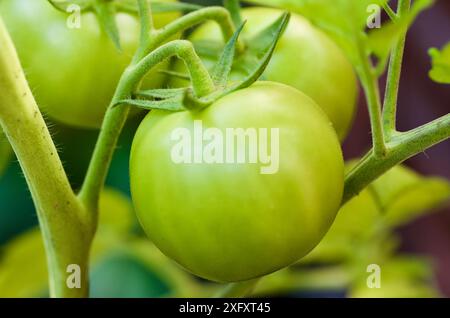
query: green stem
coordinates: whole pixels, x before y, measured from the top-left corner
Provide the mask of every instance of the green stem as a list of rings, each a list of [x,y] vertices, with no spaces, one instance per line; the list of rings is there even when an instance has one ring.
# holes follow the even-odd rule
[[[359,48],[359,52],[361,64],[361,68],[358,69],[359,76],[365,93],[367,104],[369,112],[372,135],[372,142],[375,156],[381,157],[385,155],[386,151],[383,129],[381,118],[381,104],[378,81],[375,72],[367,55],[364,47],[360,43]]]
[[[185,40],[175,40],[161,46],[149,54],[144,58],[135,66],[132,67],[131,72],[131,81],[138,82],[155,66],[159,63],[173,56],[176,56],[183,60],[186,66],[189,71],[194,91],[197,97],[201,97],[210,94],[216,89],[207,69],[196,52],[192,43]]]
[[[96,217],[98,210],[98,206],[100,195],[104,185],[116,146],[121,132],[125,124],[129,111],[129,106],[113,107],[118,101],[129,98],[134,90],[136,83],[130,82],[129,77],[130,72],[128,68],[122,76],[110,105],[106,113],[92,157],[83,184],[79,193],[79,198],[89,209]]]
[[[383,109],[383,121],[384,131],[388,139],[396,130],[396,117],[399,85],[401,74],[401,70],[403,61],[407,30],[405,30],[404,34],[401,35],[394,47],[391,53],[389,68],[387,79],[386,90]],[[409,10],[410,4],[410,0],[400,0],[398,4],[398,16],[401,16]]]
[[[0,123],[15,153],[23,171],[35,205],[43,236],[49,270],[50,296],[55,297],[83,297],[88,295],[88,265],[89,247],[95,231],[95,224],[72,190],[45,122],[37,106],[26,80],[13,45],[4,25],[0,18],[0,86],[2,90],[0,97]],[[69,288],[66,283],[69,273],[65,272],[69,264],[75,264],[79,266],[81,271],[81,288]]]
[[[215,295],[216,298],[235,298],[244,297],[250,295],[260,280],[260,278],[255,279],[241,282],[227,284],[225,288]]]
[[[208,20],[215,20],[221,28],[224,39],[227,40],[231,38],[235,32],[235,28],[229,12],[225,8],[212,6],[189,13],[167,25],[161,29],[157,31],[153,39],[152,43],[147,47],[147,53],[168,39],[188,29]],[[238,52],[242,51],[244,47],[242,42],[238,40],[237,48]]]
[[[408,132],[394,134],[387,145],[388,149],[385,157],[381,159],[375,155],[371,150],[346,176],[343,200],[343,204],[361,191],[373,181],[391,168],[409,158],[419,153],[424,151],[432,146],[449,138],[450,136],[450,113],[442,117]]]

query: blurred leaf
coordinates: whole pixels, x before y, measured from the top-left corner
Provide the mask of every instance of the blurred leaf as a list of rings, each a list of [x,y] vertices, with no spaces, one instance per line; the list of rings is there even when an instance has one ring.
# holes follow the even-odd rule
[[[341,48],[352,62],[355,67],[359,67],[360,63],[360,51],[364,50],[367,55],[373,53],[379,58],[379,65],[378,70],[380,74],[385,68],[386,64],[391,49],[404,30],[411,25],[420,12],[428,8],[433,4],[434,0],[418,0],[414,1],[412,8],[406,15],[395,22],[391,21],[368,33],[365,33],[370,18],[372,14],[370,10],[371,6],[378,5],[380,9],[390,1],[386,0],[343,0],[246,0],[246,2],[287,9],[304,16],[328,34]]]
[[[46,295],[48,286],[47,270],[45,252],[43,242],[39,228],[34,228],[12,240],[1,249],[0,260],[0,297],[40,297]],[[91,262],[95,263],[119,245],[124,233],[131,223],[131,204],[127,198],[112,190],[105,190],[102,194],[100,206],[100,222],[98,232],[95,239],[91,255]]]
[[[111,188],[105,188],[100,198],[99,209],[99,226],[102,228],[106,228],[119,233],[128,233],[133,227],[136,221],[132,204],[128,197],[116,190]]]
[[[429,8],[434,2],[434,0],[415,0],[410,11],[395,21],[390,21],[384,24],[381,28],[372,30],[369,34],[369,44],[372,51],[381,61],[381,63],[388,58],[391,49],[405,30],[410,27],[410,26],[421,12]]]
[[[122,252],[116,252],[106,257],[92,268],[90,276],[90,297],[95,298],[99,297],[104,298],[148,298],[169,296],[171,291],[171,287],[156,274],[150,270],[136,258]]]
[[[151,0],[153,1],[149,1],[151,4],[151,9],[153,14],[156,13],[177,12],[180,11],[188,12],[198,10],[204,7],[200,5],[180,2],[160,2]],[[119,0],[114,3],[117,9],[122,12],[127,12],[135,14],[139,13],[138,12],[138,6],[136,0]]]
[[[440,178],[435,178],[423,177],[404,166],[396,166],[390,170],[378,179],[370,186],[373,190],[385,215],[385,219],[388,224],[395,226],[406,223],[442,204],[450,199],[450,184],[447,180]]]
[[[450,42],[440,51],[436,48],[432,48],[429,50],[429,54],[432,60],[432,68],[429,73],[430,78],[434,81],[438,83],[446,84],[450,84]]]
[[[379,265],[381,270],[380,277],[380,288],[369,288],[366,281],[370,274],[365,271],[361,272],[357,280],[350,289],[349,297],[376,298],[417,298],[438,297],[439,293],[433,285],[432,276],[432,269],[428,261],[421,258],[408,256],[397,257]]]
[[[46,261],[42,237],[39,229],[33,229],[10,242],[8,245],[1,249],[0,268],[0,298],[9,297],[37,297],[45,295],[48,286]]]
[[[369,191],[365,190],[351,200],[340,209],[329,231],[318,245],[306,257],[301,260],[301,263],[315,262],[324,263],[334,263],[350,259],[354,257],[358,248],[368,239],[373,235],[375,227],[381,216],[375,201]]]
[[[119,51],[121,50],[120,37],[119,31],[116,20],[116,9],[113,3],[109,1],[101,2],[103,1],[95,1],[93,6],[97,17],[100,24],[103,30],[104,30],[115,46]]]

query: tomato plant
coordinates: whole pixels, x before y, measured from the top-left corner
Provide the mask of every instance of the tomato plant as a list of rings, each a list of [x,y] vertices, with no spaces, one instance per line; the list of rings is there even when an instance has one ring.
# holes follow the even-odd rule
[[[19,0],[14,2],[3,0],[0,4],[0,125],[8,141],[0,152],[5,153],[12,149],[22,169],[35,205],[44,244],[39,245],[46,255],[51,297],[87,297],[89,293],[89,255],[95,255],[110,243],[128,256],[153,263],[158,275],[181,295],[204,296],[215,290],[170,267],[171,258],[196,275],[215,281],[230,282],[218,295],[229,297],[250,295],[260,279],[285,290],[293,286],[349,286],[354,295],[362,295],[359,283],[363,264],[378,262],[391,266],[390,280],[405,266],[394,254],[396,239],[389,230],[419,214],[425,209],[448,198],[449,189],[447,180],[422,179],[409,171],[395,167],[409,158],[450,137],[450,114],[403,133],[395,125],[406,31],[419,13],[430,5],[430,0],[399,0],[397,12],[385,1],[379,1],[389,20],[375,30],[367,29],[367,10],[373,0],[272,1],[274,5],[285,6],[309,19],[315,28],[298,15],[261,8],[248,10],[248,26],[241,22],[238,0],[227,0],[224,7],[198,7],[179,2],[151,4],[146,0],[73,0],[81,9],[81,31],[48,26],[68,22],[56,11],[43,11],[42,15],[31,14],[45,7],[45,2]],[[56,105],[72,124],[93,128],[103,116],[104,108],[91,118],[83,117],[79,107],[89,106],[89,112],[109,98],[109,102],[88,168],[80,189],[71,186],[49,129],[38,107],[47,108],[50,116],[59,117],[52,107]],[[128,217],[129,201],[120,199],[106,204],[101,198],[114,151],[130,110],[137,107],[150,112],[141,123],[133,142],[130,170],[133,203],[142,226],[154,245],[131,233],[132,222]],[[370,119],[372,148],[345,172],[339,141],[333,123],[341,139],[345,134],[357,91],[348,58],[363,88]],[[150,87],[145,83],[165,61],[176,57],[185,63],[187,74],[165,73],[189,79],[189,85],[169,88],[159,82]],[[431,76],[436,82],[447,83],[446,48],[431,50],[432,64]],[[153,18],[153,11],[190,11],[161,28]],[[220,39],[209,25],[202,27],[190,40],[173,38],[210,19],[220,26]],[[416,274],[423,268],[413,266],[396,293],[406,291],[425,276]],[[305,263],[312,260],[344,261],[341,267],[334,269],[305,269]],[[77,265],[79,288],[71,288],[67,282],[75,276],[70,266]],[[387,67],[385,98],[381,97],[379,78]],[[27,239],[17,242],[29,258],[35,245],[23,244]],[[300,67],[306,74],[294,75],[296,57],[307,64]],[[203,28],[212,35],[206,46],[195,39],[196,35],[204,39]],[[128,212],[99,216],[99,209],[114,213],[123,205]],[[14,261],[7,279],[16,278]],[[58,8],[67,1],[49,0]],[[340,208],[333,230],[326,234]],[[304,30],[307,34],[299,40],[297,30]],[[39,32],[28,29],[30,20]],[[310,71],[315,61],[320,72]],[[41,275],[34,290],[43,285]],[[156,247],[170,257],[163,259]],[[99,220],[112,226],[98,227]],[[270,0],[251,0],[266,5]],[[324,36],[325,32],[343,52]],[[120,41],[122,54],[116,50]],[[318,249],[305,257],[317,245]]]
[[[351,126],[356,107],[357,81],[352,66],[338,46],[324,33],[315,27],[301,15],[292,14],[290,21],[276,49],[272,58],[263,75],[264,79],[286,84],[298,89],[316,101],[330,118],[340,139],[344,140]],[[249,39],[265,28],[276,19],[282,12],[281,10],[261,7],[253,7],[242,10],[242,17],[247,22],[242,34]],[[208,40],[217,41],[220,37],[220,29],[213,23],[206,23],[194,31],[189,37],[191,41],[207,46]],[[233,78],[245,77],[245,68],[239,60],[235,64]],[[214,66],[214,58],[206,53],[203,59],[207,65]],[[180,61],[175,67],[175,71],[183,71]],[[173,85],[182,85],[181,80],[174,80]]]
[[[148,115],[139,128],[134,141],[130,165],[133,200],[141,223],[155,244],[168,255],[197,275],[217,281],[232,281],[245,280],[266,274],[288,265],[305,255],[318,243],[333,221],[341,200],[343,184],[343,160],[338,140],[325,114],[307,96],[287,86],[270,82],[259,82],[250,87],[226,96],[198,113],[153,111]],[[228,128],[259,129],[279,129],[279,142],[271,139],[271,158],[279,161],[278,171],[273,174],[260,174],[260,164],[182,164],[175,163],[172,157],[173,133],[182,127],[188,129],[194,137],[194,121],[201,121],[206,135],[207,127],[215,127],[224,133]],[[192,153],[202,152],[200,145],[193,145]],[[311,136],[310,131],[321,132]]]
[[[102,28],[95,14],[91,12],[81,13],[79,26],[68,27],[70,16],[66,13],[58,11],[47,1],[25,0],[0,0],[0,12],[10,32],[26,74],[37,100],[43,111],[53,119],[69,125],[88,128],[99,128],[101,124],[108,104],[112,97],[120,76],[130,61],[139,41],[139,22],[137,18],[127,13],[118,13],[116,18],[121,40],[121,51],[117,50]],[[147,79],[145,85],[149,87],[160,87],[163,83],[165,77],[156,70]],[[155,15],[155,24],[160,27],[177,18],[177,13],[166,13]]]

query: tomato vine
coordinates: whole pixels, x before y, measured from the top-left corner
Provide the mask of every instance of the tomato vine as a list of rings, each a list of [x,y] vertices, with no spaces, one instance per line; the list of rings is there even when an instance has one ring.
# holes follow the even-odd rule
[[[186,62],[189,69],[195,97],[199,98],[210,95],[215,89],[213,80],[197,55],[192,44],[184,40],[176,40],[163,44],[177,34],[206,20],[215,20],[220,26],[225,39],[231,39],[237,30],[233,22],[241,21],[236,11],[236,3],[228,2],[233,14],[221,7],[207,7],[189,13],[161,29],[154,28],[151,16],[151,8],[146,0],[137,0],[141,19],[141,39],[139,47],[130,65],[123,73],[105,117],[85,180],[78,196],[70,186],[51,136],[26,81],[14,48],[4,25],[0,18],[0,85],[2,89],[0,96],[0,123],[20,163],[33,197],[41,226],[47,254],[51,297],[88,297],[88,269],[89,251],[97,226],[99,198],[118,138],[127,118],[130,106],[117,104],[124,100],[131,100],[139,89],[142,78],[157,63],[171,56],[177,56]],[[365,92],[371,120],[373,147],[347,175],[342,203],[346,202],[392,167],[450,137],[450,114],[446,115],[422,126],[406,132],[398,132],[395,126],[399,85],[407,28],[405,28],[391,51],[386,92],[382,108],[377,72],[366,53],[365,44],[357,39],[359,51],[357,72]],[[257,284],[257,280],[230,284],[219,296],[232,297],[248,295]],[[79,264],[84,278],[81,289],[69,289],[66,284],[67,264]],[[411,0],[399,0],[397,13],[387,5],[383,7],[394,22],[404,16],[410,8]],[[237,40],[236,47],[238,52],[243,51],[243,43]]]

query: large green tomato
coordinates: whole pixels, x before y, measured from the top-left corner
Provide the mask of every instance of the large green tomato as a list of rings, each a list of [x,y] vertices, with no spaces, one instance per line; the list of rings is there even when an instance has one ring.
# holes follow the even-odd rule
[[[196,275],[215,281],[241,281],[264,275],[289,265],[305,255],[319,242],[332,223],[340,204],[343,188],[343,159],[338,139],[328,118],[313,100],[294,88],[274,82],[260,82],[226,96],[201,111],[184,112],[151,111],[139,127],[133,142],[130,166],[131,191],[138,217],[144,229],[153,242],[167,255]]]
[[[116,19],[120,33],[122,52],[118,51],[101,27],[94,13],[82,13],[79,28],[72,28],[68,26],[69,15],[56,10],[45,0],[0,0],[0,13],[10,32],[31,87],[42,110],[52,118],[66,124],[81,127],[96,128],[100,126],[106,109],[111,99],[121,74],[129,62],[137,46],[139,37],[139,22],[137,17],[122,13],[118,14]],[[160,87],[163,83],[164,77],[155,70],[145,85],[149,87]],[[155,15],[155,24],[159,27],[166,24],[177,17],[177,13]],[[73,12],[71,21],[76,19]]]
[[[264,79],[282,83],[295,87],[316,101],[330,118],[340,139],[343,140],[347,134],[351,126],[355,111],[357,92],[357,81],[352,66],[335,43],[303,17],[297,14],[292,14],[289,24],[284,34],[281,38],[274,53],[273,57],[264,74]],[[256,7],[242,10],[243,17],[247,22],[242,35],[248,39],[262,30],[274,21],[282,14],[282,10]],[[220,30],[216,24],[211,22],[200,27],[188,38],[193,41],[200,41],[212,39],[218,40],[222,39]],[[214,61],[204,58],[205,62],[212,67]],[[176,68],[179,72],[183,67],[183,63],[177,63]],[[177,80],[173,84],[178,86],[182,84]],[[240,76],[237,71],[233,77]]]

